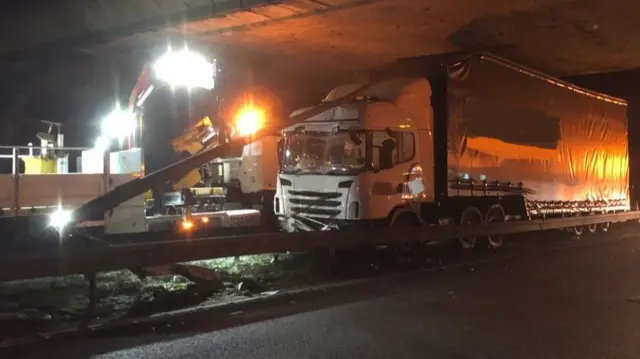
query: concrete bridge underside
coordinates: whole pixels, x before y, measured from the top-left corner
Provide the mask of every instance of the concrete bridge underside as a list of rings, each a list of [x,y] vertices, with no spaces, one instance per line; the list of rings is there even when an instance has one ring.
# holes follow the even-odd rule
[[[6,5],[0,17],[0,74],[5,80],[0,88],[6,99],[0,113],[18,120],[26,115],[22,112],[36,101],[45,108],[61,101],[74,108],[66,117],[86,121],[99,100],[113,97],[115,90],[126,91],[143,62],[169,39],[178,38],[207,47],[234,67],[249,70],[251,81],[271,87],[285,99],[297,103],[307,102],[338,82],[357,78],[369,68],[403,57],[458,50],[493,49],[499,54],[556,75],[566,75],[636,68],[640,65],[640,27],[636,25],[640,4],[622,0],[419,0],[147,0],[41,1],[35,0]]]

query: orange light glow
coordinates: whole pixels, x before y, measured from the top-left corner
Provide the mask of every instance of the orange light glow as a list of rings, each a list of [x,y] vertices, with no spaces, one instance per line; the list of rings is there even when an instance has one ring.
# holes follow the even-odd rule
[[[207,217],[203,217],[202,220],[202,222],[206,224],[207,223],[209,222],[209,218]]]
[[[194,223],[191,221],[187,219],[186,219],[182,221],[181,225],[182,229],[187,231],[191,230],[194,226]]]
[[[253,134],[262,128],[265,124],[265,111],[258,107],[251,105],[245,105],[239,109],[234,117],[234,126],[239,136],[245,136]]]

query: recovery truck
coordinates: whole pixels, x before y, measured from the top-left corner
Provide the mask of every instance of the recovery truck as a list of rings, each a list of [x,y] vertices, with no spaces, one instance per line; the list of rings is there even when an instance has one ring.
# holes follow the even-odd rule
[[[190,224],[191,213],[208,213],[226,210],[249,209],[256,209],[255,214],[260,216],[264,225],[276,221],[272,210],[276,176],[278,170],[276,148],[280,136],[268,136],[243,146],[234,146],[221,156],[190,170],[183,178],[171,181],[173,191],[165,192],[165,188],[162,184],[146,193],[146,213],[151,216],[164,215],[185,215],[187,219],[184,223]],[[277,113],[277,103],[271,93],[262,89],[252,88],[243,92],[227,106],[223,106],[220,95],[212,96],[218,112],[211,117],[206,116],[185,130],[183,134],[173,139],[172,146],[176,152],[194,155],[226,143],[232,138],[254,132]],[[128,107],[129,111],[138,115],[141,129],[144,105],[150,95],[159,85],[150,65],[145,65],[139,76],[129,98]],[[213,90],[214,84],[209,77],[216,77],[219,70],[214,60],[212,74],[207,67],[202,79],[188,71],[181,71],[181,76],[188,75],[187,87],[198,87],[204,89]],[[166,62],[165,71],[173,78],[176,64],[187,68],[185,58],[196,56],[187,52],[169,52],[175,58]],[[130,135],[129,147],[140,141],[142,133]],[[162,66],[155,63],[155,73]]]
[[[276,214],[286,231],[307,231],[341,229],[353,226],[400,226],[484,223],[621,212],[630,210],[628,171],[627,104],[624,100],[586,90],[488,53],[454,54],[405,59],[371,72],[369,86],[345,85],[333,89],[322,102],[330,102],[358,88],[365,89],[347,102],[287,127],[282,131],[285,141],[274,204]],[[475,237],[459,239],[463,248],[474,248],[477,242]],[[499,247],[503,241],[501,236],[491,236],[485,240],[492,247]],[[588,226],[589,231],[608,230],[609,222]],[[576,236],[582,234],[582,226],[570,228]]]
[[[264,221],[275,221],[272,208],[278,167],[278,145],[281,136],[268,136],[243,146],[238,146],[228,153],[191,171],[188,175],[172,184],[178,192],[165,193],[164,208],[173,213],[183,212],[186,206],[193,212],[211,212],[234,209],[258,209]],[[171,143],[176,152],[183,152],[193,155],[218,146],[227,141],[226,130],[239,131],[235,128],[258,126],[265,114],[263,110],[253,106],[241,108],[230,125],[223,120],[215,127],[210,117],[205,117],[184,131],[183,135],[176,137]]]

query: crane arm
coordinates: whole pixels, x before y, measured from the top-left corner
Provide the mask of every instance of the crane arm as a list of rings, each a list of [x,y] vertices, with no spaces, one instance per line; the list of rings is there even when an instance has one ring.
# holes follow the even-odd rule
[[[151,82],[151,71],[149,65],[144,65],[143,69],[138,77],[129,97],[128,102],[128,109],[131,110],[138,106],[137,103],[139,99],[143,96],[149,96],[144,94],[149,91],[152,85]]]

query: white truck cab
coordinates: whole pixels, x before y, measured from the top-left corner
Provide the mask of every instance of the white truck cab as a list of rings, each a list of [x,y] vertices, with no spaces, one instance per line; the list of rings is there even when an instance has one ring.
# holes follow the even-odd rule
[[[288,231],[337,229],[343,226],[378,220],[387,220],[395,209],[416,203],[434,201],[434,187],[423,179],[432,178],[433,166],[433,116],[430,107],[425,105],[425,99],[430,99],[431,87],[426,79],[409,78],[385,81],[368,89],[350,104],[337,107],[286,128],[282,131],[285,141],[274,201],[274,208],[283,228]],[[324,101],[330,101],[354,90],[354,85],[340,86],[330,92]]]

